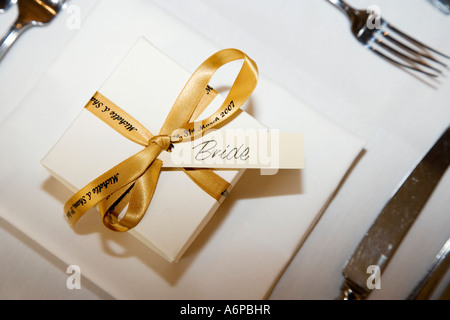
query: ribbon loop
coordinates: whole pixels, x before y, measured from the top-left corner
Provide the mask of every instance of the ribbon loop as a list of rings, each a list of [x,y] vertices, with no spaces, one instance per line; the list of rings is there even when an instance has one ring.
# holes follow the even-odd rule
[[[143,150],[127,159],[85,186],[68,200],[64,208],[68,221],[73,225],[91,208],[97,204],[104,223],[111,230],[123,232],[135,227],[145,214],[154,194],[163,164],[157,157],[164,151],[170,152],[174,143],[180,142],[185,138],[194,139],[214,127],[218,127],[234,116],[252,93],[256,86],[258,78],[257,65],[244,53],[236,49],[226,49],[216,53],[209,58],[195,71],[178,97],[170,111],[158,135],[153,135],[138,122],[112,102],[97,92],[85,108],[90,111],[118,132],[132,141],[144,146]],[[244,60],[243,65],[222,105],[214,114],[202,121],[196,122],[197,117],[202,113],[218,93],[209,86],[209,81],[217,70],[225,64],[240,59]],[[202,189],[217,200],[226,195],[230,184],[212,171],[207,169],[182,169]],[[121,217],[121,212],[128,206],[126,213]],[[105,110],[110,111],[109,115]]]

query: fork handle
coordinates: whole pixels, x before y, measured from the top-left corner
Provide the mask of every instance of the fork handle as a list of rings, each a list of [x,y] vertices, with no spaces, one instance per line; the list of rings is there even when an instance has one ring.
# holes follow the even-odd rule
[[[26,30],[31,27],[32,27],[32,23],[24,23],[19,19],[17,19],[12,25],[6,34],[0,42],[0,62],[20,35]]]
[[[343,11],[343,13],[347,14],[350,6],[343,0],[326,0],[330,3],[342,11]]]

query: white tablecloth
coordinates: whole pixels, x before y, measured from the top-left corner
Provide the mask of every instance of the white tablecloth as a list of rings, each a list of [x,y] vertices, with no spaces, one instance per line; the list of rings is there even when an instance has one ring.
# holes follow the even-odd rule
[[[220,47],[239,47],[258,62],[262,75],[273,80],[295,96],[365,141],[365,150],[308,236],[275,287],[270,299],[332,299],[339,295],[342,266],[401,180],[412,168],[450,122],[450,85],[447,77],[433,88],[371,54],[351,37],[345,17],[324,1],[170,1],[157,1],[157,4]],[[67,261],[61,261],[8,222],[1,220],[1,244],[0,279],[2,283],[1,298],[109,298],[109,294],[85,278],[83,290],[68,291],[65,284]],[[447,173],[382,277],[382,289],[371,294],[373,299],[404,299],[429,266],[434,256],[449,236],[450,204],[446,191],[450,183],[450,178]],[[0,85],[2,104],[1,120],[8,121],[8,115],[20,104],[72,37],[82,30],[73,30],[66,27],[69,16],[63,14],[49,28],[29,30],[0,65]],[[450,20],[424,1],[396,1],[378,0],[383,15],[409,33],[446,52],[450,52],[449,31]],[[257,109],[254,116],[270,127],[282,127],[283,116],[275,117],[269,110]],[[79,9],[83,23],[92,9],[93,1],[82,0],[71,3]],[[354,0],[352,4],[363,7],[374,3]],[[38,119],[51,125],[51,118],[44,114]],[[6,26],[5,19],[12,19],[13,13],[7,13],[1,23]],[[103,48],[91,48],[99,52]]]

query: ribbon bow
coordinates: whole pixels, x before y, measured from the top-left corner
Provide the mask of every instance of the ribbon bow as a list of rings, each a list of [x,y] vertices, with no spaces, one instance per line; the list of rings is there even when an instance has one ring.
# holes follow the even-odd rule
[[[102,217],[104,225],[110,229],[116,231],[124,232],[136,226],[145,214],[155,192],[163,162],[157,158],[162,151],[170,152],[174,144],[182,142],[184,138],[194,139],[202,135],[208,130],[218,126],[235,115],[255,89],[258,79],[258,70],[256,64],[242,51],[235,49],[226,49],[216,53],[202,63],[189,80],[179,95],[168,115],[158,135],[153,135],[138,122],[98,92],[85,107],[127,138],[143,146],[143,150],[132,156],[100,176],[73,195],[64,206],[64,210],[69,223],[73,225],[90,209],[97,205]],[[244,59],[242,67],[224,102],[216,112],[206,119],[201,121],[195,121],[215,96],[208,84],[215,72],[228,62]],[[218,201],[229,187],[229,183],[210,170],[206,169],[183,169],[184,172],[206,192]],[[97,110],[104,105],[108,106],[108,116],[103,115]],[[124,215],[120,216],[127,205],[128,207]]]

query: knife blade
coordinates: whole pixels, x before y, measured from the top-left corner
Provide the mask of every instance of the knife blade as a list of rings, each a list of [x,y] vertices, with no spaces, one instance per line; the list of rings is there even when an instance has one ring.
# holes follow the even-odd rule
[[[422,209],[448,167],[450,163],[450,127],[448,127],[438,140],[404,181],[397,189],[394,195],[385,206],[359,244],[357,248],[346,264],[343,269],[344,282],[341,291],[341,300],[365,300],[374,288],[372,283],[368,284],[368,268],[373,267],[374,277],[370,280],[375,280],[385,269],[400,244]]]

